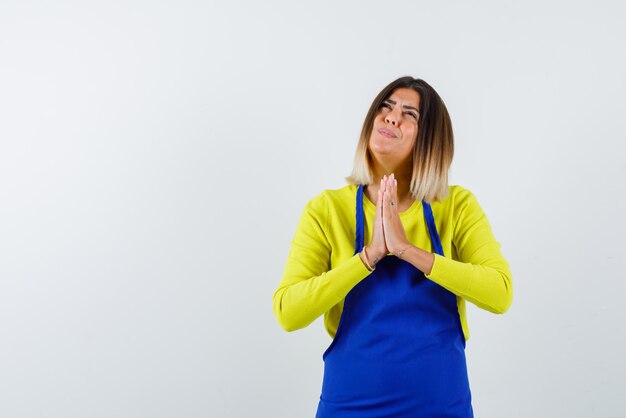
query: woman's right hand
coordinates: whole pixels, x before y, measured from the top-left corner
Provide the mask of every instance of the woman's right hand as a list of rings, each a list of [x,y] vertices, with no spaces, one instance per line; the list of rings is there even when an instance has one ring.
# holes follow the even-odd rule
[[[385,191],[386,180],[386,176],[384,176],[380,183],[377,198],[376,210],[374,220],[372,239],[370,243],[365,250],[367,259],[369,260],[373,267],[384,257],[389,253],[384,236],[383,221],[383,211],[382,207],[383,203],[383,195]]]

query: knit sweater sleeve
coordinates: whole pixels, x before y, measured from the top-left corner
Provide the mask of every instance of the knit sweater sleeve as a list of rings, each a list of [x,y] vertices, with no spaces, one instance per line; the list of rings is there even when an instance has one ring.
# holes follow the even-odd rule
[[[329,237],[329,206],[328,197],[322,192],[307,203],[303,210],[291,245],[283,275],[277,288],[273,295],[273,311],[280,325],[287,331],[293,331],[307,326],[342,300],[350,290],[370,273],[357,253],[331,269],[331,257],[332,247]]]
[[[456,198],[454,204],[454,231],[452,241],[458,255],[459,261],[436,254],[432,270],[426,277],[481,308],[494,313],[503,313],[507,311],[512,303],[513,296],[512,277],[508,263],[501,253],[500,244],[495,238],[487,218],[474,195],[468,189],[463,189]]]

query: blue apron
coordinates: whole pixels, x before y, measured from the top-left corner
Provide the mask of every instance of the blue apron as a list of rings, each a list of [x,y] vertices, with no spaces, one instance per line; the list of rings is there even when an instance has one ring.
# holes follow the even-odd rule
[[[422,272],[409,263],[394,256],[387,256],[378,262],[374,271],[354,287],[346,296],[337,332],[332,342],[323,354],[324,366],[324,378],[316,418],[449,417],[473,417],[465,354],[465,340],[458,311],[456,295],[425,277]],[[359,185],[356,199],[356,232],[355,255],[362,250],[364,243],[363,185]],[[422,200],[423,209],[434,253],[444,255],[430,205]]]

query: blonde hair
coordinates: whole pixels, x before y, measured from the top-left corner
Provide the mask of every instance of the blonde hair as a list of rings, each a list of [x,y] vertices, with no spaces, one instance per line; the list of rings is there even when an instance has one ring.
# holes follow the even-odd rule
[[[418,127],[418,132],[413,151],[412,159],[413,167],[410,188],[411,195],[417,200],[424,200],[429,203],[443,199],[448,195],[448,172],[453,159],[454,147],[452,124],[446,107],[443,101],[434,89],[423,80],[407,76],[393,81],[378,94],[372,103],[364,121],[356,151],[351,175],[345,178],[348,183],[357,185],[361,184],[368,185],[373,182],[372,163],[372,157],[369,150],[369,142],[375,118],[384,100],[388,98],[396,88],[410,88],[418,92],[420,96]]]

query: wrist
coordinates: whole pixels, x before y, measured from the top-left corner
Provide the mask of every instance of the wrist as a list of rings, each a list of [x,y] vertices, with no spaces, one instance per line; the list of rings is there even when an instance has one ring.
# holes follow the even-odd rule
[[[367,246],[365,246],[363,250],[367,259],[372,267],[376,267],[374,266],[387,254],[383,254]]]
[[[399,248],[392,252],[393,255],[401,259],[406,258],[407,254],[407,251],[411,249],[413,245],[409,243],[408,243],[404,245],[399,247]]]
[[[375,266],[371,264],[367,256],[366,249],[367,251],[367,246],[365,246],[359,254],[360,259],[367,269],[371,272],[375,269]]]

